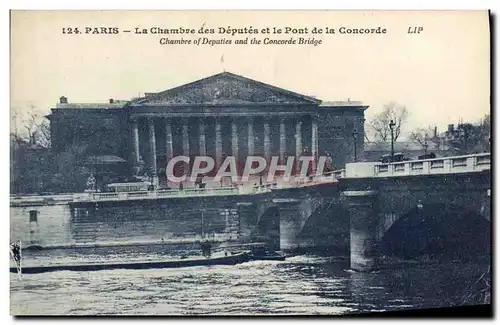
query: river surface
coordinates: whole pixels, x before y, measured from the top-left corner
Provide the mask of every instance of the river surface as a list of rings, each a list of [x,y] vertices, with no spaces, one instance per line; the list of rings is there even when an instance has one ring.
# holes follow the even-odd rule
[[[39,274],[25,274],[20,282],[16,274],[11,274],[11,315],[266,315],[287,314],[332,315],[452,306],[482,302],[482,298],[470,298],[480,293],[482,281],[476,282],[488,268],[488,262],[440,262],[415,264],[409,263],[392,268],[369,273],[359,273],[349,270],[348,259],[340,257],[324,257],[313,255],[301,255],[288,258],[284,261],[254,261],[232,266],[191,267],[172,269],[128,270],[114,270],[87,272],[62,271]],[[53,250],[24,254],[24,265],[37,265],[51,263],[80,263],[94,261],[129,261],[135,259],[154,259],[166,256],[159,248],[129,248],[119,249]],[[190,253],[186,248],[169,251],[170,257]]]

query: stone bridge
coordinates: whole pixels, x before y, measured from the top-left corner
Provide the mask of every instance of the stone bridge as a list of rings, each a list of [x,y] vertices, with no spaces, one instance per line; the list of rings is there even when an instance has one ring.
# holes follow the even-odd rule
[[[461,258],[489,252],[491,244],[490,219],[491,211],[490,207],[491,179],[489,154],[476,155],[385,164],[369,163],[347,164],[346,169],[346,177],[339,183],[345,213],[349,214],[350,224],[350,246],[351,268],[358,270],[369,270],[376,267],[378,257],[382,254],[389,254],[409,258],[424,254],[445,254]]]
[[[323,248],[340,252],[347,252],[349,243],[349,220],[342,211],[342,206],[338,190],[339,182],[333,182],[297,188],[281,189],[273,190],[265,196],[263,200],[257,200],[239,203],[240,207],[240,219],[250,220],[246,224],[251,225],[246,235],[254,241],[266,241],[272,248],[284,250],[291,250],[310,247]]]
[[[267,242],[270,247],[277,250],[292,250],[299,247],[326,247],[348,253],[349,240],[349,223],[342,210],[336,173],[318,180],[307,180],[298,185],[287,187],[269,184],[258,186],[249,192],[236,188],[198,189],[161,191],[136,193],[88,193],[75,195],[69,204],[76,235],[83,242],[104,241],[111,236],[115,241],[119,236],[119,229],[129,233],[133,227],[149,232],[149,239],[159,240],[184,232],[195,234],[203,231],[207,234],[219,233],[242,242]],[[147,226],[135,227],[140,222],[153,224]],[[133,237],[141,237],[138,231]],[[122,228],[129,223],[130,227]],[[205,225],[202,230],[201,223]]]
[[[326,250],[334,254],[350,253],[351,268],[362,271],[376,268],[379,255],[395,255],[410,258],[423,254],[440,254],[471,255],[488,252],[490,248],[490,196],[491,188],[490,153],[476,155],[384,164],[380,163],[347,163],[343,177],[337,175],[329,180],[286,188],[266,185],[251,192],[243,192],[235,188],[163,192],[125,193],[98,193],[64,197],[72,214],[69,223],[71,243],[96,243],[110,241],[134,241],[163,242],[191,234],[194,239],[200,233],[221,235],[221,240],[235,240],[240,242],[265,241],[274,249],[289,250],[312,247]],[[35,222],[43,224],[43,217]]]
[[[490,247],[491,184],[490,153],[474,155],[402,162],[386,164],[373,162],[347,164],[344,177],[335,182],[295,188],[273,190],[259,201],[247,203],[246,207],[252,216],[252,223],[257,225],[247,235],[253,239],[263,238],[274,243],[274,247],[286,250],[306,247],[325,248],[334,253],[350,252],[352,270],[366,271],[376,267],[378,258],[382,255],[395,255],[404,258],[412,258],[421,255],[443,254],[454,257],[463,258],[489,253]]]

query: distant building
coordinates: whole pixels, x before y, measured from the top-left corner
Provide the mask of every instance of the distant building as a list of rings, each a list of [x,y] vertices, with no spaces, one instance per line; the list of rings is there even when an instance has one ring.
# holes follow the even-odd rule
[[[433,153],[438,157],[443,157],[459,155],[469,153],[473,153],[489,151],[489,132],[484,132],[480,126],[467,123],[461,123],[456,126],[452,124],[449,125],[446,131],[439,133],[436,126],[433,130],[432,134],[428,134],[422,144],[415,141],[396,141],[394,144],[394,153],[403,153],[407,158],[416,159],[420,156],[429,153]],[[365,143],[364,161],[378,161],[384,155],[390,154],[391,150],[391,144],[388,140],[387,142],[369,142]]]
[[[318,157],[327,153],[331,155],[333,167],[340,168],[354,159],[354,145],[358,157],[363,158],[364,138],[364,111],[369,107],[357,101],[327,102],[227,72],[223,72],[206,78],[158,93],[146,93],[144,97],[123,101],[112,100],[104,104],[82,104],[72,103],[65,97],[60,97],[60,103],[51,109],[51,114],[47,116],[51,123],[52,149],[56,154],[70,150],[75,147],[84,148],[84,154],[105,163],[106,157],[111,157],[117,162],[127,161],[128,173],[134,174],[142,167],[156,175],[161,175],[160,171],[172,157],[180,155],[190,156],[209,155],[219,164],[225,156],[235,156],[240,166],[248,155],[257,155],[268,159],[272,156],[279,156],[282,162],[288,156],[308,155]]]

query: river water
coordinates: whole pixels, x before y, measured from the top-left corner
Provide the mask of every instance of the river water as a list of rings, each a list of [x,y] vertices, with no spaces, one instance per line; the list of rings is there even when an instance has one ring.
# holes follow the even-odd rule
[[[20,282],[16,274],[11,274],[11,315],[18,315],[268,315],[287,314],[332,315],[452,306],[483,302],[480,291],[482,280],[476,283],[483,273],[488,270],[488,262],[459,262],[453,261],[415,264],[411,263],[402,264],[394,268],[368,273],[359,273],[349,270],[349,260],[341,257],[325,257],[314,255],[301,255],[288,258],[284,261],[253,261],[234,266],[191,267],[172,269],[130,270],[114,270],[87,272],[62,271],[39,274],[25,274]],[[39,253],[24,253],[25,265],[36,265],[50,263],[72,263],[102,260],[124,260],[165,257],[164,253],[157,248],[129,248],[122,249],[52,250]],[[184,247],[182,251],[170,251],[168,255],[175,256],[188,253]]]

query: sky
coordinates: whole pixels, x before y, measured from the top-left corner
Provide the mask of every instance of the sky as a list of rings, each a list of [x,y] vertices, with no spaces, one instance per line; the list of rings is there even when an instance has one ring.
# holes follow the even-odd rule
[[[384,104],[393,101],[408,108],[409,116],[404,134],[419,127],[436,126],[443,132],[447,126],[460,120],[475,122],[490,112],[490,51],[488,13],[484,11],[268,11],[12,11],[11,17],[11,130],[34,107],[41,117],[49,112],[63,94],[73,103],[106,102],[111,98],[127,100],[147,92],[157,92],[212,75],[224,70],[327,101],[358,100],[369,106],[366,115],[367,122],[383,109]],[[258,34],[169,35],[135,34],[135,28],[151,30],[152,26],[167,29],[181,27],[198,31],[202,26],[206,29],[248,28],[259,30]],[[233,41],[247,37],[281,39],[314,38],[323,42],[318,45],[235,45]],[[214,40],[232,40],[232,45],[159,45],[161,37],[195,40],[204,36]],[[308,28],[308,34],[263,34],[261,29],[268,28]],[[340,34],[340,28],[376,28],[386,29],[386,34]],[[95,27],[118,28],[119,34],[92,34]],[[63,34],[63,28],[78,28],[83,34]],[[324,29],[322,34],[311,34],[313,27]],[[420,33],[407,33],[416,27],[423,27]],[[335,29],[335,34],[325,34],[325,28]],[[92,31],[86,34],[86,26]]]

